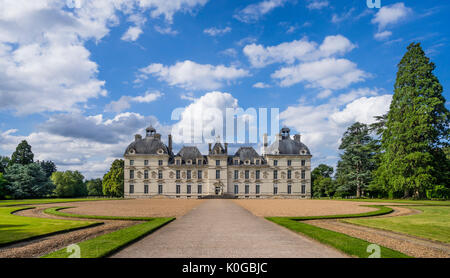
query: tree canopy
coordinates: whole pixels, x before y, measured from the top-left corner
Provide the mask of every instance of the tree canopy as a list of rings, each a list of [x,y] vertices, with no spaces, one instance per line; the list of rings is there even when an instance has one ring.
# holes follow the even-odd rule
[[[107,196],[118,197],[123,197],[124,191],[124,160],[120,159],[116,159],[112,164],[109,172],[104,175],[102,183],[103,189],[103,194]]]
[[[11,159],[9,163],[9,165],[16,164],[26,165],[32,163],[33,163],[34,155],[31,149],[31,147],[26,140],[23,140],[16,148],[15,152],[12,154]]]
[[[53,173],[57,171],[57,169],[55,163],[52,161],[37,161],[41,166],[45,172],[47,177],[50,178]]]
[[[51,181],[47,178],[45,173],[39,164],[35,163],[31,163],[26,165],[18,164],[14,164],[10,166],[6,169],[5,177],[8,182],[7,187],[8,194],[9,194],[14,198],[37,198],[47,196],[51,194],[54,188],[54,186]]]
[[[91,196],[102,196],[103,194],[102,179],[99,178],[95,179],[87,180],[86,185],[88,191],[88,195]]]
[[[59,197],[76,197],[87,196],[87,191],[86,186],[84,182],[84,176],[80,172],[76,171],[66,171],[64,172],[54,172],[51,177],[52,181],[56,186],[54,193]]]

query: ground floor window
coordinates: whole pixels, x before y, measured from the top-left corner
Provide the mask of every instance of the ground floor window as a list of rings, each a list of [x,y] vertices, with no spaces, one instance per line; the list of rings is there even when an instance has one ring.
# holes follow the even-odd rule
[[[306,193],[306,185],[304,184],[302,184],[301,189],[301,193],[304,194]]]
[[[149,188],[148,184],[145,184],[144,187],[144,194],[148,194],[149,192]]]
[[[200,183],[198,186],[198,194],[202,194],[202,186]]]
[[[239,192],[239,185],[235,184],[237,185],[234,185],[234,194],[238,194]]]
[[[178,183],[176,186],[176,194],[180,194],[181,192],[181,187]]]
[[[249,186],[247,183],[245,186],[245,194],[249,194]]]
[[[256,184],[256,186],[255,190],[256,194],[260,194],[260,185],[258,184]]]
[[[274,185],[273,192],[274,195],[278,194],[278,187],[275,183]]]
[[[288,194],[291,194],[292,192],[292,185],[290,184],[288,184],[287,191]]]
[[[191,194],[191,185],[187,185],[187,194]]]
[[[134,185],[132,184],[130,184],[129,189],[129,193],[132,194],[134,193]]]
[[[163,192],[163,186],[164,185],[160,184],[158,186],[158,194],[162,194]]]

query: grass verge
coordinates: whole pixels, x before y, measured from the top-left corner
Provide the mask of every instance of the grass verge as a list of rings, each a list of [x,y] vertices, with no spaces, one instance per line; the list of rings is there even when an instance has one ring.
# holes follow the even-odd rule
[[[76,202],[91,201],[112,200],[117,200],[120,198],[53,198],[51,199],[34,199],[12,200],[0,200],[0,207],[14,206],[21,205],[29,205],[46,204],[59,203]]]
[[[113,216],[107,216],[91,215],[75,214],[63,212],[60,210],[64,209],[73,208],[71,207],[53,207],[44,210],[44,213],[65,217],[79,218],[90,219],[111,220],[122,220],[143,221],[150,221],[154,219],[156,219],[152,217],[135,217]]]
[[[0,207],[0,246],[8,245],[14,243],[22,241],[50,235],[58,233],[71,231],[77,229],[103,224],[100,222],[94,222],[71,220],[49,219],[45,218],[29,217],[22,216],[11,214],[20,210],[31,209],[34,207]]]
[[[326,200],[343,201],[362,202],[383,203],[391,203],[409,205],[417,205],[436,206],[450,206],[450,200],[446,201],[428,200],[416,200],[394,199],[355,199],[329,198],[318,198],[318,200]]]
[[[91,239],[78,243],[80,250],[80,258],[98,258],[105,257],[112,254],[127,245],[153,232],[168,223],[174,220],[176,218],[153,218],[152,220],[139,224],[135,225],[119,230]],[[66,247],[52,253],[47,254],[42,258],[68,258],[73,253],[68,253]]]
[[[398,232],[405,234],[438,241],[446,243],[450,243],[450,207],[442,206],[444,207],[432,206],[414,206],[410,209],[417,209],[422,211],[422,213],[418,214],[385,218],[361,219],[344,220],[349,223],[359,225],[391,231]]]
[[[393,211],[391,208],[376,205],[368,206],[378,208],[378,210],[359,214],[331,215],[321,216],[297,217],[266,217],[266,219],[291,230],[305,235],[322,243],[333,247],[351,256],[362,258],[368,258],[371,254],[367,249],[371,243],[367,241],[340,233],[301,222],[305,220],[333,219],[352,218],[357,218],[374,216],[387,214]],[[410,256],[386,247],[380,246],[380,254],[381,258],[409,258]]]

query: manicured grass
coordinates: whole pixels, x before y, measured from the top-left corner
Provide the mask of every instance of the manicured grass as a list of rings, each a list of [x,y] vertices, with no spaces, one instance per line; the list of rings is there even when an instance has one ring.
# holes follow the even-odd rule
[[[333,199],[325,198],[318,198],[321,200],[327,200],[344,201],[365,202],[369,202],[388,203],[392,203],[410,205],[425,205],[429,206],[433,205],[440,206],[450,206],[450,200],[446,201],[424,200],[415,200],[393,199],[345,199],[337,198]]]
[[[450,207],[426,206],[413,206],[412,209],[420,209],[423,213],[411,215],[383,218],[363,219],[345,220],[345,222],[376,228],[388,230],[407,234],[433,240],[450,243]]]
[[[340,233],[321,228],[285,217],[269,217],[268,220],[294,231],[301,233],[318,241],[324,244],[329,245],[351,256],[362,258],[367,258],[372,254],[367,252],[367,248],[371,243],[361,239],[356,238]],[[380,247],[380,254],[381,258],[408,258],[409,256],[397,251],[381,246]]]
[[[10,244],[16,242],[51,234],[68,231],[72,230],[101,224],[101,222],[94,222],[70,220],[48,219],[44,218],[28,217],[11,214],[19,210],[30,209],[33,207],[0,207],[0,246]]]
[[[93,219],[114,220],[123,220],[144,221],[149,221],[154,219],[155,218],[149,217],[134,217],[112,216],[103,216],[93,215],[73,214],[60,211],[63,209],[72,208],[70,207],[53,207],[44,210],[44,213],[60,216],[65,217],[82,218],[89,219]]]
[[[378,208],[378,210],[370,212],[357,214],[335,215],[302,217],[267,217],[265,218],[277,224],[285,227],[296,232],[301,233],[322,243],[333,247],[351,256],[362,258],[367,258],[372,254],[367,252],[367,247],[371,244],[370,242],[333,231],[325,229],[312,225],[301,222],[303,220],[327,219],[356,218],[380,215],[386,214],[392,212],[392,209],[382,206],[374,206],[369,206]],[[408,258],[409,256],[400,252],[381,246],[380,247],[380,252],[381,258]]]
[[[47,204],[56,203],[77,202],[90,201],[111,200],[116,200],[119,198],[104,198],[98,197],[100,198],[66,198],[38,199],[34,199],[12,200],[0,200],[0,207],[11,206],[22,205],[26,205]]]
[[[176,218],[153,218],[152,220],[109,233],[101,236],[78,243],[81,258],[100,258],[110,255],[124,246],[133,242],[152,232],[175,219]],[[55,252],[43,256],[43,258],[68,258],[72,253],[68,253],[66,247]]]

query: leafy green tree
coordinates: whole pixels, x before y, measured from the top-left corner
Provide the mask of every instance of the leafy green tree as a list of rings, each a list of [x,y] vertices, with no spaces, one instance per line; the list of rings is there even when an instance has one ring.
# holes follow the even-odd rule
[[[4,178],[3,173],[0,173],[0,199],[1,199],[5,198],[7,191],[7,180]]]
[[[49,180],[46,176],[44,171],[39,164],[35,163],[31,163],[26,165],[18,164],[14,164],[10,166],[6,169],[5,177],[8,182],[7,189],[8,193],[15,199],[20,198],[37,198],[49,196],[52,192],[55,186]]]
[[[340,160],[337,169],[337,178],[340,188],[341,193],[345,190],[349,190],[356,193],[356,197],[360,197],[369,184],[372,178],[372,172],[375,166],[374,161],[374,141],[370,135],[368,126],[362,123],[357,122],[348,128],[343,137],[339,149],[344,151],[340,156]]]
[[[116,159],[112,164],[109,172],[104,175],[102,183],[103,189],[103,194],[107,196],[118,197],[123,197],[124,191],[124,160],[120,159]]]
[[[57,169],[55,163],[52,161],[37,161],[41,166],[46,173],[46,175],[49,179],[53,173],[57,171]]]
[[[5,156],[0,156],[0,173],[5,173],[6,169],[9,164],[10,160],[9,157]]]
[[[311,172],[312,186],[313,196],[315,197],[332,196],[334,193],[334,183],[331,177],[333,173],[333,167],[324,164],[320,164]]]
[[[31,147],[26,140],[23,140],[16,148],[15,152],[12,154],[11,159],[9,163],[9,165],[16,164],[26,165],[32,163],[33,163],[34,155],[31,149]]]
[[[435,66],[425,54],[419,43],[412,43],[407,48],[407,52],[399,63],[393,98],[387,117],[386,125],[381,142],[382,151],[380,166],[376,172],[376,183],[388,191],[404,191],[404,198],[412,195],[416,198],[424,197],[426,191],[436,185],[444,185],[448,184],[450,168],[448,160],[442,149],[449,143],[449,112],[445,106],[445,99],[442,94],[443,88],[437,78],[433,73]]]
[[[103,192],[102,179],[99,178],[95,179],[87,180],[86,185],[88,191],[88,195],[91,196],[102,196],[103,194]]]
[[[87,190],[86,185],[83,180],[84,180],[84,176],[80,172],[76,171],[67,171],[63,172],[54,172],[51,177],[52,182],[56,185],[55,194],[59,197],[76,197],[87,196]]]

